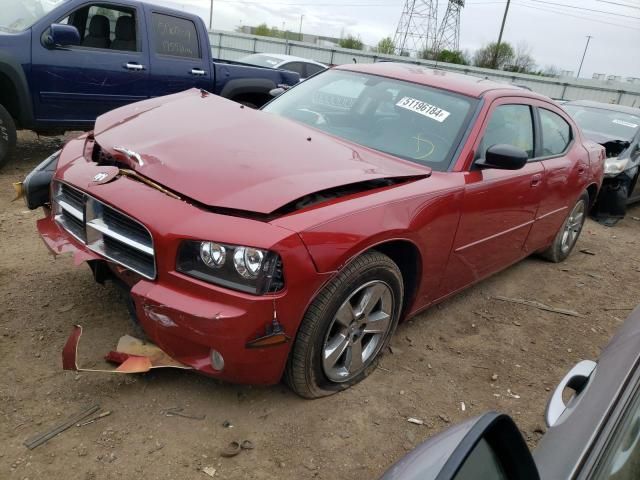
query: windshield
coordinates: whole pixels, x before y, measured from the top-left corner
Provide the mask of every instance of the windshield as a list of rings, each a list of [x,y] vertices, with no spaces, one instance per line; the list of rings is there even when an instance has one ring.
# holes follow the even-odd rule
[[[365,74],[333,70],[318,75],[302,83],[265,106],[263,110],[300,122],[341,138],[430,167],[435,170],[444,171],[448,169],[452,154],[467,123],[474,100],[464,96],[417,84]]]
[[[280,59],[266,55],[258,54],[251,55],[241,58],[239,62],[250,64],[263,67],[275,68],[276,65],[282,62]]]
[[[586,132],[591,132],[615,139],[627,141],[631,141],[640,127],[640,110],[638,115],[629,114],[613,110],[575,105],[566,104],[562,106],[574,119],[579,126]]]
[[[61,3],[67,0],[10,0],[8,4],[4,4],[0,10],[0,30],[12,32],[19,32],[27,29]]]

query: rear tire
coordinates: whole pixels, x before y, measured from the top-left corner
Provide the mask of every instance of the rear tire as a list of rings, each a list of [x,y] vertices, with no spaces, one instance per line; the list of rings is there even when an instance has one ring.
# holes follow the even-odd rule
[[[7,163],[16,144],[16,128],[14,120],[6,109],[0,104],[0,169]]]
[[[587,214],[589,207],[589,194],[585,191],[580,197],[570,212],[562,226],[558,232],[551,246],[541,253],[542,257],[552,262],[557,263],[564,261],[570,254],[576,244],[582,230]]]
[[[386,347],[397,325],[403,302],[403,278],[397,265],[387,256],[374,250],[360,256],[344,268],[318,295],[307,310],[299,329],[285,371],[285,380],[292,390],[304,398],[316,398],[330,395],[343,390],[361,381],[376,368],[380,355]]]

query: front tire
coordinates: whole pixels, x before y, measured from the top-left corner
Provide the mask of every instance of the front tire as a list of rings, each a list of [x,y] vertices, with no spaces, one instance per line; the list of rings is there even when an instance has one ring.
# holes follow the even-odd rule
[[[309,307],[301,324],[286,367],[285,380],[292,390],[304,398],[316,398],[331,395],[361,381],[375,369],[382,352],[387,345],[396,328],[402,307],[403,295],[403,279],[398,266],[387,256],[374,250],[360,256],[342,270],[319,294]]]
[[[552,262],[557,263],[564,261],[570,254],[575,246],[583,227],[587,214],[589,203],[589,196],[587,192],[583,192],[571,211],[554,239],[553,243],[548,249],[541,253],[542,257]]]
[[[16,144],[16,128],[14,120],[6,109],[0,104],[0,169],[7,163]]]

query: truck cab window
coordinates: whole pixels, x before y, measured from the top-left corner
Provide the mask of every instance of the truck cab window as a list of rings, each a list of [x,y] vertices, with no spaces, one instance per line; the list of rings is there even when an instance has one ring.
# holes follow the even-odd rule
[[[100,4],[85,6],[75,11],[57,22],[76,26],[80,34],[82,47],[123,51],[139,51],[136,33],[136,21],[135,10],[130,8]]]
[[[186,19],[158,13],[152,13],[152,20],[153,24],[152,26],[155,39],[155,52],[160,55],[189,58],[201,58],[201,55],[196,27],[192,21]]]

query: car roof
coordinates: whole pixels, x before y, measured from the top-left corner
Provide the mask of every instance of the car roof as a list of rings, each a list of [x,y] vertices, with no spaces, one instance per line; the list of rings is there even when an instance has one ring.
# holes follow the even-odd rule
[[[607,110],[620,112],[638,116],[640,115],[640,109],[638,108],[615,104],[599,102],[588,100],[577,100],[573,101],[569,101],[563,104],[563,106],[569,106],[571,105],[582,106]]]
[[[323,66],[327,67],[323,64],[313,60],[300,57],[291,55],[284,54],[270,53],[265,52],[261,53],[257,53],[253,55],[259,55],[266,56],[277,59],[283,61],[299,61]]]
[[[380,62],[371,64],[347,64],[336,67],[337,69],[383,76],[457,92],[469,96],[479,98],[489,91],[500,90],[510,94],[549,101],[548,97],[540,95],[518,86],[494,81],[489,79],[442,70],[414,64],[394,62]]]

